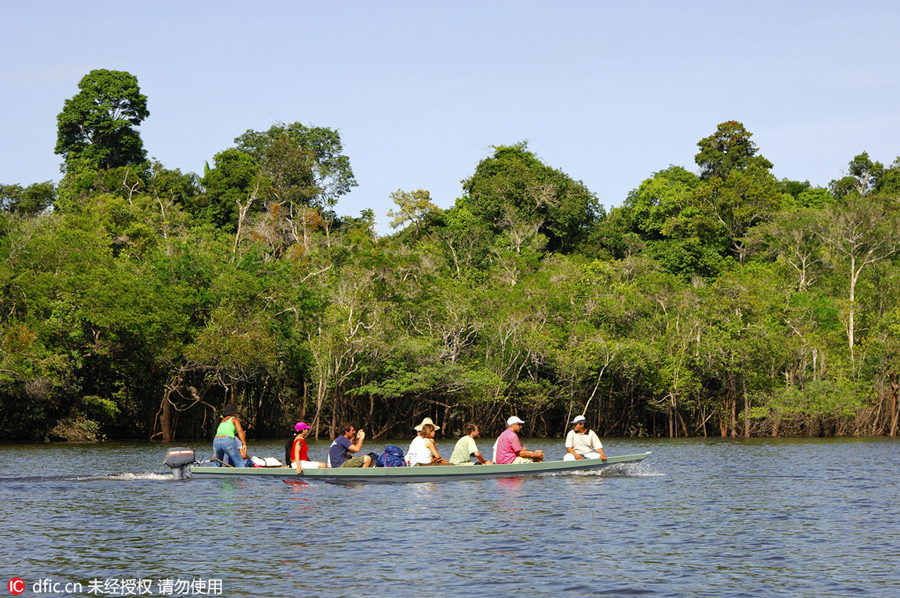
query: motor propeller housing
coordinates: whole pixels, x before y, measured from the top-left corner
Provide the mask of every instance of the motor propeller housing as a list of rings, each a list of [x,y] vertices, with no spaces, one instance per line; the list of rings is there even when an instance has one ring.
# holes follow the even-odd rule
[[[164,462],[165,465],[171,468],[174,479],[179,480],[191,477],[191,473],[190,466],[196,462],[195,454],[193,449],[182,447],[175,447],[167,450]]]

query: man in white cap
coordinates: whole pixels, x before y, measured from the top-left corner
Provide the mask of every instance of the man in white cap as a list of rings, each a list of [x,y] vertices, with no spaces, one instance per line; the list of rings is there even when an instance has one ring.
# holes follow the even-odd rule
[[[535,451],[529,451],[520,443],[517,432],[521,431],[524,421],[514,415],[507,420],[507,428],[500,436],[497,441],[496,458],[496,463],[501,464],[509,464],[526,463],[542,461],[544,456],[543,451],[539,450]]]
[[[572,420],[573,429],[568,432],[565,443],[567,453],[564,457],[564,461],[587,459],[598,459],[606,460],[607,458],[604,452],[601,441],[594,431],[587,428],[586,423],[586,418],[582,415],[578,415]]]

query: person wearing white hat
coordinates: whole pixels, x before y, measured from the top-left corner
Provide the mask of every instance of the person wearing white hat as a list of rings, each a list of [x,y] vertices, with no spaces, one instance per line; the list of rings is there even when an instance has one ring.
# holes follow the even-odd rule
[[[414,426],[414,430],[418,433],[412,441],[404,457],[408,466],[423,465],[431,465],[434,459],[434,453],[437,452],[436,445],[430,437],[434,431],[440,430],[440,426],[437,426],[430,417],[425,417],[420,424]],[[427,430],[427,434],[423,434],[423,430]]]
[[[518,434],[525,422],[516,416],[511,416],[507,421],[507,429],[498,437],[496,452],[496,463],[501,464],[510,464],[536,462],[543,461],[544,454],[542,450],[530,451],[519,442]]]
[[[411,443],[406,455],[407,464],[410,466],[425,465],[449,465],[449,462],[444,459],[438,452],[434,439],[434,434],[438,426],[434,425],[429,418],[428,418],[415,428],[419,428],[417,437]]]
[[[440,426],[436,425],[430,417],[425,417],[420,424],[419,424],[413,428],[417,433],[422,431],[424,425],[429,424],[433,426],[435,431],[440,430]]]
[[[577,415],[571,423],[573,429],[568,432],[565,443],[567,453],[562,460],[566,461],[588,459],[598,459],[606,460],[607,458],[604,452],[601,441],[595,432],[587,428],[586,419],[583,415]]]

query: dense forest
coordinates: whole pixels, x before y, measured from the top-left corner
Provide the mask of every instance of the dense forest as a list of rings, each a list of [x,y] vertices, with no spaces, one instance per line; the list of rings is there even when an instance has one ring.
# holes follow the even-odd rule
[[[335,206],[357,183],[337,129],[279,122],[266,131],[248,131],[212,158],[201,175],[171,169],[147,157],[138,129],[150,111],[133,74],[99,69],[86,75],[59,114],[56,153],[62,157],[61,182],[0,185],[0,431],[4,440],[189,439],[209,437],[226,403],[237,403],[251,438],[282,436],[297,418],[311,423],[318,437],[328,437],[343,419],[365,428],[371,437],[409,436],[411,425],[427,414],[451,436],[469,420],[496,434],[511,413],[524,418],[528,435],[560,435],[574,414],[584,413],[599,434],[624,436],[897,435],[900,406],[900,158],[887,167],[861,152],[826,188],[773,177],[772,167],[741,122],[724,122],[697,143],[696,165],[655,171],[608,212],[585,185],[542,160],[523,143],[497,146],[462,178],[461,195],[449,209],[437,208],[426,189],[393,192],[392,236],[376,236],[373,211],[338,216]]]

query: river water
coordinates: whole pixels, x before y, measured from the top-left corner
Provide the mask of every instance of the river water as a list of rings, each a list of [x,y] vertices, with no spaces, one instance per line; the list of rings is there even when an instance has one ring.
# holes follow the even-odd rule
[[[166,447],[148,443],[1,446],[0,455],[7,468],[0,481],[3,512],[0,530],[0,561],[5,581],[21,582],[25,596],[319,596],[326,597],[515,596],[788,597],[900,596],[900,443],[884,439],[728,440],[605,440],[607,455],[654,451],[646,461],[608,474],[557,475],[533,478],[406,484],[287,483],[273,479],[173,481],[162,464]],[[561,440],[535,440],[525,444],[561,459]],[[250,443],[257,456],[281,456],[281,443]],[[324,459],[328,444],[311,443],[311,458]],[[187,444],[206,457],[212,452],[207,444]],[[449,456],[453,443],[443,441],[440,452]]]

